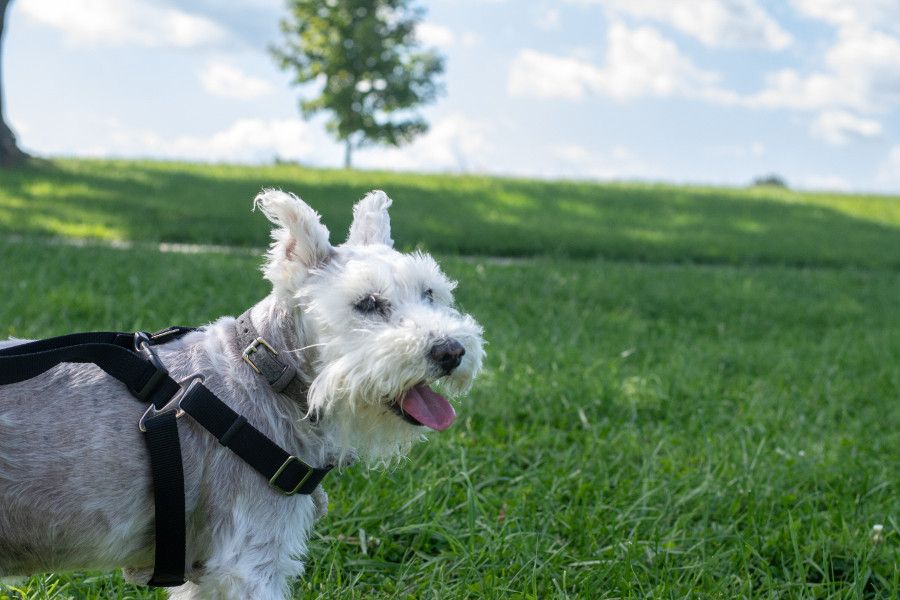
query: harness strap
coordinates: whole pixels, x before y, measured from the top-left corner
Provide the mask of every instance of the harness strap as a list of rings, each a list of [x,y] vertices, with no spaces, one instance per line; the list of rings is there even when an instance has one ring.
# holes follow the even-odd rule
[[[154,571],[148,586],[176,586],[184,583],[186,527],[185,523],[184,474],[176,419],[186,413],[268,480],[270,487],[286,495],[311,494],[333,466],[314,468],[284,450],[230,408],[195,378],[184,388],[170,377],[152,347],[179,338],[194,329],[183,327],[171,327],[153,334],[105,332],[71,334],[17,345],[0,350],[0,385],[20,382],[37,376],[62,363],[93,363],[126,385],[132,396],[152,404],[140,422],[150,456],[155,506],[155,554]],[[298,379],[284,370],[277,379],[286,381],[283,390],[297,385]]]
[[[0,350],[0,384],[16,383],[35,377],[62,363],[93,363],[123,383],[138,400],[149,401],[154,409],[162,409],[180,389],[150,347],[176,339],[193,330],[185,327],[171,327],[153,334],[106,332],[77,333],[21,344]],[[165,587],[183,585],[186,530],[183,468],[175,411],[164,411],[141,421],[140,426],[149,452],[155,505],[155,550],[154,571],[148,585]],[[133,351],[136,343],[148,346],[142,349],[143,356]]]
[[[178,586],[184,584],[186,536],[184,478],[181,451],[176,420],[176,411],[166,411],[144,421],[144,438],[149,452],[154,494],[155,520],[155,545],[154,570],[147,585],[161,587]]]
[[[190,387],[179,404],[180,409],[213,435],[223,445],[227,447],[268,480],[270,486],[285,495],[302,494],[311,494],[334,465],[317,468],[311,467],[296,456],[291,455],[249,423],[200,383]]]
[[[111,332],[92,332],[66,335],[17,345],[0,350],[0,385],[16,383],[35,377],[62,363],[93,363],[110,375],[122,382],[137,399],[150,401],[159,409],[178,391],[179,386],[168,374],[163,366],[144,359],[133,351],[134,334]],[[188,333],[191,329],[178,327],[166,329],[166,342]],[[159,334],[148,336],[151,345],[162,342],[153,340]]]

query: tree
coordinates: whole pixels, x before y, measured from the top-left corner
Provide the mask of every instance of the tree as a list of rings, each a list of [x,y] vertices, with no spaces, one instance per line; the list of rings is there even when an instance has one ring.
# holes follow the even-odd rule
[[[5,167],[20,164],[28,158],[28,155],[18,148],[14,134],[7,124],[3,116],[4,112],[2,80],[2,43],[5,21],[5,15],[11,0],[0,0],[0,167]]]
[[[281,69],[293,72],[295,85],[317,82],[323,87],[316,98],[300,98],[300,111],[306,119],[321,111],[331,112],[331,116],[326,125],[328,131],[345,145],[345,167],[351,167],[353,149],[370,144],[403,145],[428,130],[428,125],[415,110],[417,106],[433,101],[441,88],[435,79],[444,71],[443,58],[432,51],[420,48],[414,32],[425,11],[405,0],[289,0],[289,16],[281,21],[284,44],[270,48]]]
[[[760,176],[755,178],[752,183],[752,187],[767,187],[788,188],[788,184],[784,178],[777,174],[773,173],[764,176]]]

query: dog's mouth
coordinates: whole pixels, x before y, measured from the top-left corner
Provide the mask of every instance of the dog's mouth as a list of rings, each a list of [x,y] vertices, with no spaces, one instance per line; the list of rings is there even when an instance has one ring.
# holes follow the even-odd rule
[[[428,427],[437,431],[442,431],[448,428],[456,418],[455,410],[448,400],[431,389],[428,385],[423,382],[412,387],[399,397],[391,406],[394,411],[411,424]]]

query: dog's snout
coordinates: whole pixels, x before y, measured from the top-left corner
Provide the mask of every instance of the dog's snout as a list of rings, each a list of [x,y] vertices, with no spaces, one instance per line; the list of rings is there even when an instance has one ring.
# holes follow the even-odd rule
[[[444,339],[436,343],[431,349],[430,356],[446,373],[450,373],[459,366],[465,353],[465,349],[456,339]]]

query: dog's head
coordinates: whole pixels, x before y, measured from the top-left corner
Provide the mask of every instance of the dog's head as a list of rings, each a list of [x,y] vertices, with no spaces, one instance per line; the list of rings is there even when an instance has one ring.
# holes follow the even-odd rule
[[[353,220],[346,243],[333,247],[317,213],[294,195],[278,191],[264,191],[254,202],[276,226],[264,270],[265,277],[272,282],[276,298],[294,312],[302,345],[310,347],[315,372],[309,395],[310,409],[318,414],[325,426],[332,426],[341,443],[356,449],[362,457],[372,461],[384,461],[404,454],[426,429],[443,430],[450,426],[456,415],[451,403],[432,387],[452,396],[467,392],[480,369],[484,354],[481,328],[473,318],[455,309],[452,292],[456,284],[444,275],[432,257],[423,253],[402,254],[393,249],[388,211],[392,201],[380,190],[366,195],[353,209]]]

